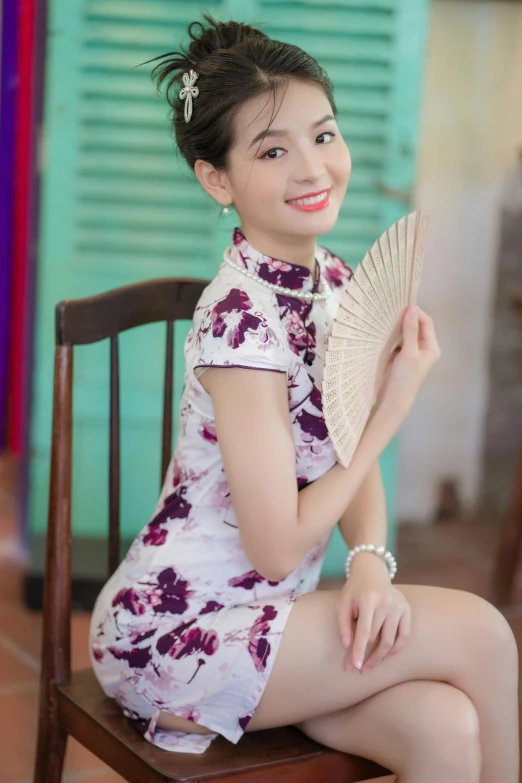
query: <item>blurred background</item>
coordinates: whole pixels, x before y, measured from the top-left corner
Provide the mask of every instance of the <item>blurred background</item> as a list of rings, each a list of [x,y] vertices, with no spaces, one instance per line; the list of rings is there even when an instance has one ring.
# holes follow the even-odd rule
[[[418,303],[433,317],[443,355],[426,381],[405,424],[381,457],[390,521],[390,542],[399,562],[398,581],[446,585],[480,593],[500,606],[522,640],[522,588],[515,571],[521,527],[522,443],[522,1],[513,0],[211,0],[203,5],[193,0],[4,0],[1,15],[0,108],[0,739],[0,783],[24,783],[31,778],[35,737],[53,389],[54,307],[59,300],[86,296],[144,279],[169,276],[214,277],[238,215],[220,216],[174,148],[165,98],[156,94],[146,61],[186,42],[186,26],[207,11],[217,18],[257,23],[269,36],[297,44],[317,58],[334,82],[340,126],[353,158],[353,173],[337,227],[320,240],[355,267],[389,224],[416,208],[431,209],[432,220]],[[100,343],[75,351],[73,517],[73,665],[88,666],[86,634],[91,604],[105,577],[108,483],[109,345]],[[121,336],[122,424],[122,533],[125,546],[149,519],[158,497],[164,328],[151,325]],[[66,780],[116,781],[121,779],[71,741]],[[346,550],[339,535],[334,535],[323,570],[324,587],[340,579]],[[174,436],[183,381],[183,344],[190,323],[175,330]]]

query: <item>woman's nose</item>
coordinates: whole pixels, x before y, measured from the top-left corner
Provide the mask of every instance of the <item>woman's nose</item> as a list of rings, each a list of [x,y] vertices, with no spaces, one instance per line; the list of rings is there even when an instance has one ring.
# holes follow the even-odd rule
[[[324,180],[324,165],[320,152],[316,149],[305,149],[300,151],[296,164],[295,178],[297,182],[309,181],[311,182]]]

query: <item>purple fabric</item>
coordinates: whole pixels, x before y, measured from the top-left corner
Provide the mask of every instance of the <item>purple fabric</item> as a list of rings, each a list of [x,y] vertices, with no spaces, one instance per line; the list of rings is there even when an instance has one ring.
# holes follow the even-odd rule
[[[14,140],[15,107],[17,84],[17,63],[16,52],[17,30],[17,4],[13,2],[2,3],[2,30],[0,80],[0,303],[0,452],[6,445],[7,404],[10,319],[10,294],[12,270],[13,212]]]

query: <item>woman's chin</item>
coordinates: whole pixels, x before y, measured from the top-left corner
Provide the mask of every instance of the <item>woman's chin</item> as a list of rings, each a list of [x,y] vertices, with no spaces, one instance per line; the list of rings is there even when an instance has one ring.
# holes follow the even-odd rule
[[[316,236],[324,234],[333,229],[337,221],[338,215],[338,211],[333,212],[333,210],[326,214],[326,209],[324,214],[316,213],[304,213],[304,219],[294,222],[296,233],[308,236]]]

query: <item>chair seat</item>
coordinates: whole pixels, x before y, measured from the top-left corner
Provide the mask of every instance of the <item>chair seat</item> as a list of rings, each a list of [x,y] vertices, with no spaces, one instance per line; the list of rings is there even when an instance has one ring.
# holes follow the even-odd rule
[[[219,777],[221,783],[247,781],[251,783],[304,783],[352,783],[387,774],[386,770],[373,762],[331,750],[311,740],[296,728],[289,727],[246,733],[236,746],[221,737],[216,738],[203,754],[185,754],[158,749],[140,736],[115,702],[104,694],[91,668],[74,672],[68,685],[57,687],[60,716],[70,734],[129,781],[149,781],[153,783],[193,783],[213,780]],[[113,740],[107,743],[107,734]]]

